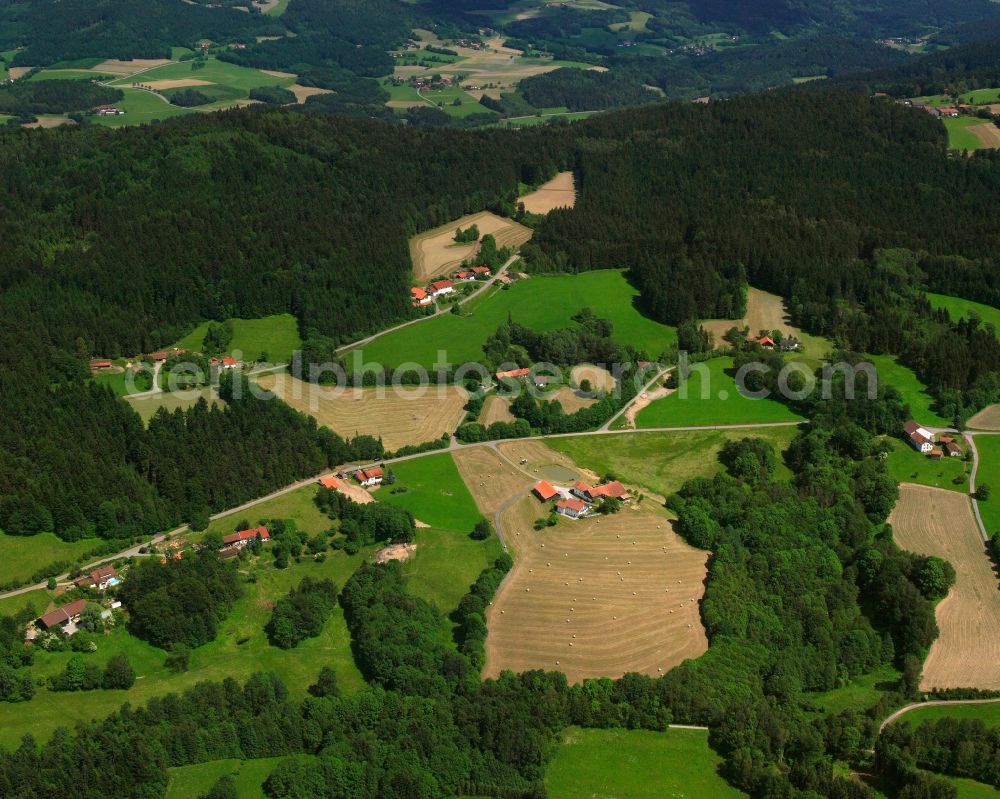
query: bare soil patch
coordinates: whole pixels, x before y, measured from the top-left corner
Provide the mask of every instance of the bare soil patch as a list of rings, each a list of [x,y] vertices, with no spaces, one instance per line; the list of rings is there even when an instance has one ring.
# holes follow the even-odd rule
[[[968,420],[967,427],[974,429],[992,431],[1000,431],[1000,404],[993,404],[983,409]]]
[[[8,70],[8,75],[11,80],[16,80],[22,77],[35,68],[33,67],[10,67]]]
[[[196,86],[213,85],[213,82],[200,79],[189,78],[185,79],[169,79],[148,81],[143,84],[155,90],[162,90],[176,88]]]
[[[274,70],[263,70],[262,68],[261,72],[270,76],[281,78],[297,78],[297,74],[282,71]]]
[[[402,544],[394,544],[376,551],[374,558],[376,563],[386,563],[390,561],[406,561],[415,551],[418,545],[411,543],[404,543]]]
[[[971,126],[969,130],[977,136],[984,147],[989,148],[1000,148],[1000,128],[991,122],[987,122],[980,125]]]
[[[298,103],[304,103],[308,97],[324,94],[333,93],[332,90],[315,87],[308,87],[297,84],[293,84],[287,87],[295,96]]]
[[[172,63],[169,59],[135,59],[130,61],[115,59],[109,59],[99,64],[92,69],[96,72],[126,76],[148,69]]]
[[[570,208],[575,205],[576,195],[574,174],[570,171],[559,173],[552,179],[541,186],[536,190],[519,198],[519,202],[523,203],[527,212],[538,214],[545,214],[556,208]]]
[[[516,419],[510,411],[510,405],[508,401],[500,397],[491,394],[485,399],[482,411],[480,415],[479,422],[487,427],[495,422],[512,422]]]
[[[573,413],[583,408],[589,407],[598,401],[595,397],[581,396],[579,392],[569,386],[563,386],[556,391],[545,394],[545,399],[552,401],[559,401],[563,409],[567,413]]]
[[[366,489],[362,486],[353,482],[351,478],[339,481],[339,487],[337,490],[344,494],[353,501],[359,504],[368,504],[376,501],[374,496]]]
[[[529,478],[501,458],[493,448],[484,446],[455,450],[453,457],[460,474],[473,496],[480,510],[485,514],[492,514],[519,491],[527,492],[533,484]]]
[[[501,514],[501,527],[515,558],[515,566],[488,608],[485,676],[496,676],[505,669],[521,672],[538,668],[563,672],[572,684],[596,676],[618,677],[633,671],[655,676],[707,651],[708,642],[700,620],[699,604],[703,595],[708,553],[691,548],[676,535],[664,515],[631,508],[615,515],[579,521],[562,520],[554,527],[535,533],[531,523],[545,512],[544,505],[529,495]]]
[[[415,236],[409,242],[414,275],[418,282],[442,274],[448,274],[466,260],[473,257],[479,250],[479,243],[455,244],[454,234],[459,227],[465,229],[474,224],[478,227],[481,236],[489,233],[495,237],[498,247],[518,246],[531,238],[532,230],[512,220],[501,217],[489,212],[481,212],[466,216],[442,226]]]
[[[335,390],[312,385],[281,373],[257,377],[259,385],[274,392],[295,409],[313,416],[319,424],[325,425],[347,437],[362,434],[381,436],[387,449],[394,450],[406,444],[420,444],[454,431],[464,414],[468,394],[458,386],[434,386],[417,389],[385,387],[384,391],[376,388]]]
[[[28,123],[22,126],[26,128],[54,128],[66,125],[76,125],[74,121],[66,117],[58,116],[39,116],[36,122]]]
[[[624,414],[624,418],[630,428],[636,428],[636,418],[639,412],[655,401],[663,398],[676,391],[676,388],[666,388],[662,386],[652,389],[647,392],[642,392],[626,410]]]
[[[957,571],[956,583],[947,597],[938,604],[936,614],[940,635],[932,646],[924,667],[921,688],[925,690],[964,687],[992,690],[1000,689],[1000,582],[977,527],[968,496],[953,491],[904,483],[900,487],[900,498],[889,518],[896,542],[903,548],[920,555],[933,555],[947,559]]]

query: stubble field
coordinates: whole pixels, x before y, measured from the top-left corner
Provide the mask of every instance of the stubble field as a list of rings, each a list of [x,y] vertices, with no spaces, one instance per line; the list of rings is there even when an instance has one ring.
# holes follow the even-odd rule
[[[418,282],[440,275],[447,275],[464,261],[474,256],[479,250],[479,242],[458,244],[453,240],[457,228],[466,229],[472,225],[477,226],[481,235],[493,234],[499,249],[506,246],[516,247],[530,239],[532,232],[529,228],[489,212],[481,212],[466,216],[442,226],[420,234],[412,238],[409,243],[414,276]]]

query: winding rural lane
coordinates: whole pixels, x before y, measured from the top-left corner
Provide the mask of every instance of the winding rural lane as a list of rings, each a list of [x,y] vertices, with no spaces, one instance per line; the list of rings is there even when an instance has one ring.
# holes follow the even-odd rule
[[[381,460],[380,462],[390,465],[446,452],[485,446],[492,447],[504,441],[522,441],[587,436],[610,435],[640,435],[646,433],[716,431],[725,430],[758,429],[799,426],[799,421],[710,425],[613,430],[601,429],[585,432],[552,434],[465,444],[461,444],[453,438],[449,447],[441,449]],[[315,475],[298,481],[265,495],[209,516],[212,521],[243,512],[263,503],[313,484],[322,477],[332,475],[334,470],[327,469]],[[163,542],[167,537],[189,531],[188,525],[184,525],[154,536],[148,541],[111,555],[105,556],[80,568],[87,569],[125,557],[139,556],[139,549]],[[47,580],[6,592],[0,593],[0,599],[5,599],[47,587]],[[69,572],[56,576],[57,583],[69,580]]]

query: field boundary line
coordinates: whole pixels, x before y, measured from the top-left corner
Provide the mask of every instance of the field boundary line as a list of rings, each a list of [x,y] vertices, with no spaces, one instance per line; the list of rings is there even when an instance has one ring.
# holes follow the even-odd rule
[[[967,705],[988,704],[1000,702],[1000,697],[996,698],[969,699],[961,700],[931,700],[924,702],[911,703],[895,711],[882,721],[879,728],[880,734],[892,723],[910,712],[921,708],[954,705]]]

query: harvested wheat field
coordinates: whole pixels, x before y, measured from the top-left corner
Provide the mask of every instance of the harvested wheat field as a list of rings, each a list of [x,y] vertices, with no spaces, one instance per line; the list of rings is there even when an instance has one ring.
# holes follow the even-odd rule
[[[273,391],[295,409],[313,416],[319,424],[327,426],[346,438],[362,433],[382,438],[386,449],[394,450],[404,445],[423,443],[454,431],[465,413],[464,408],[468,395],[462,388],[453,386],[433,386],[422,389],[404,387],[398,388],[335,389],[312,385],[285,374],[261,375],[256,381],[261,387]]]
[[[12,80],[17,80],[30,72],[35,67],[10,67],[8,70],[8,77]]]
[[[970,418],[967,423],[968,428],[979,430],[996,431],[1000,431],[1000,404],[994,404],[988,406]]]
[[[536,481],[543,479],[562,485],[569,485],[580,479],[595,479],[595,474],[578,468],[569,457],[546,446],[541,440],[512,440],[496,444],[501,454],[511,462],[531,475]]]
[[[721,340],[723,334],[733,326],[741,327],[748,326],[752,335],[757,335],[760,330],[768,330],[779,329],[796,333],[789,325],[783,299],[779,296],[750,287],[748,290],[746,315],[740,320],[715,319],[702,321],[700,325],[714,334],[717,342]]]
[[[463,217],[448,224],[420,234],[412,238],[409,243],[415,278],[419,282],[438,275],[448,274],[466,260],[473,257],[479,248],[479,243],[456,244],[454,240],[455,231],[459,228],[465,229],[474,224],[478,227],[481,236],[489,233],[495,237],[498,248],[519,246],[531,238],[532,231],[523,225],[489,212],[481,212]]]
[[[900,487],[900,498],[889,518],[896,542],[904,549],[922,555],[933,555],[949,560],[957,574],[956,583],[947,597],[938,604],[936,614],[940,635],[932,646],[924,667],[921,689],[927,690],[957,687],[1000,690],[1000,584],[973,515],[969,497],[954,491],[903,483]]]
[[[510,406],[509,401],[492,394],[485,399],[482,411],[479,418],[480,423],[487,426],[496,422],[512,422],[516,419],[510,411]]]
[[[325,94],[332,93],[332,90],[316,87],[307,87],[295,83],[286,88],[295,95],[297,103],[304,103],[308,97]]]
[[[544,398],[549,401],[559,401],[564,411],[569,414],[590,406],[596,403],[598,399],[592,396],[583,396],[574,389],[569,386],[563,386],[551,393],[546,393]]]
[[[533,483],[528,477],[498,455],[496,451],[487,445],[461,449],[453,452],[453,457],[461,477],[472,494],[480,511],[485,514],[492,514],[518,493],[529,491]]]
[[[593,388],[608,391],[613,390],[615,385],[615,378],[607,369],[589,364],[582,364],[572,368],[570,377],[577,385],[581,384],[583,380],[589,380]]]
[[[515,557],[515,567],[495,595],[493,605],[488,609],[485,676],[496,676],[505,669],[521,672],[533,669],[561,670],[571,683],[602,676],[615,678],[632,671],[655,676],[707,651],[708,641],[699,614],[709,553],[689,547],[674,532],[663,514],[630,508],[615,515],[576,521],[561,518],[557,526],[534,532],[533,520],[547,514],[547,507],[529,495],[501,514],[501,533]]]
[[[122,76],[127,76],[138,72],[172,63],[170,59],[136,59],[127,61],[116,59],[109,59],[93,67],[93,72],[101,74],[110,74]]]
[[[213,85],[212,81],[192,78],[186,78],[184,79],[166,79],[143,82],[143,85],[155,90],[163,90],[175,88],[198,86]]]
[[[975,134],[985,148],[1000,148],[1000,128],[991,122],[987,122],[980,125],[975,125],[968,128],[969,131]]]
[[[570,171],[558,173],[554,178],[542,185],[536,190],[519,198],[519,202],[523,203],[526,211],[537,214],[545,214],[556,208],[571,208],[575,205],[576,195],[574,174]]]

